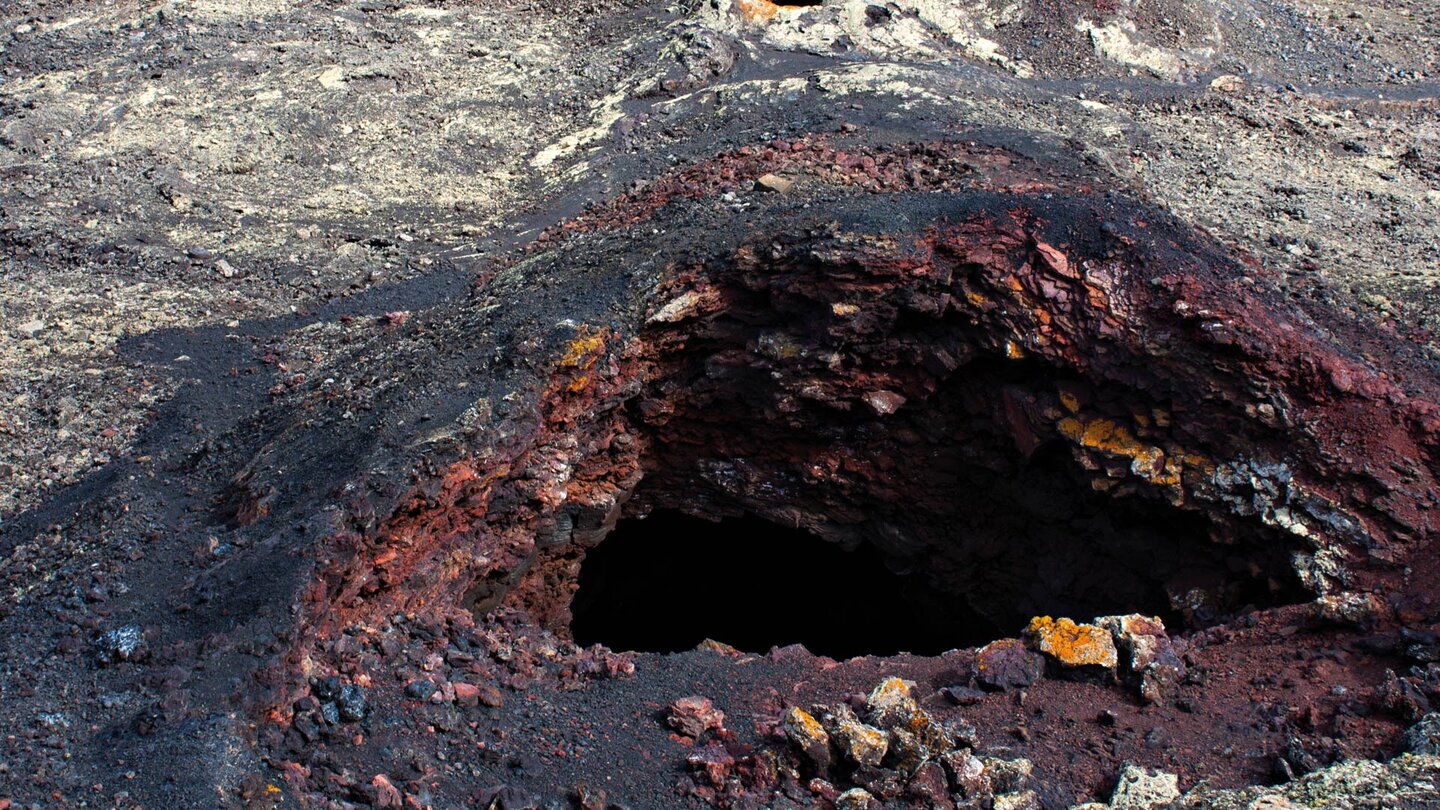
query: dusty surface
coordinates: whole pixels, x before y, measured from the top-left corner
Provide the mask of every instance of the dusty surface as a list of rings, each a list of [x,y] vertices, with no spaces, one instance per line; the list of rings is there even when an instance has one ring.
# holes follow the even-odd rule
[[[1126,762],[1175,773],[1191,807],[1263,807],[1261,783],[1296,806],[1435,806],[1433,749],[1386,764],[1440,693],[1432,539],[1440,263],[1440,17],[1431,3],[829,3],[804,9],[722,1],[690,5],[351,4],[35,3],[6,6],[0,55],[0,576],[4,576],[0,796],[20,806],[490,806],[578,802],[598,783],[623,807],[826,805],[838,800],[779,727],[787,708],[838,704],[898,675],[936,718],[973,722],[976,754],[1032,762],[1031,780],[937,798],[856,769],[819,772],[843,788],[864,782],[895,806],[1029,801],[1048,808],[1108,799]],[[831,662],[797,650],[624,655],[566,642],[566,596],[580,558],[618,516],[655,509],[754,515],[880,546],[890,562],[953,578],[990,560],[991,591],[967,589],[964,607],[1018,636],[1029,613],[1167,612],[1188,673],[1159,703],[1130,681],[1051,669],[1026,689],[985,685],[977,651]],[[1031,575],[981,543],[950,545],[938,528],[964,524],[926,477],[955,472],[1008,509],[1084,533],[1069,547],[1043,527],[1022,550],[1060,553]],[[1257,481],[1282,464],[1294,512],[1244,513],[1214,474],[1244,449]],[[1031,358],[1019,373],[975,364],[972,397],[955,394],[950,360],[912,353],[959,318],[976,354]],[[1105,522],[1109,500],[1139,503],[1144,526],[1210,521],[1159,552]],[[698,741],[671,735],[665,706],[691,694],[709,697],[731,720]],[[875,539],[859,517],[898,501],[933,520]],[[976,255],[973,284],[926,288],[934,255]],[[1030,442],[1057,442],[1077,466],[1024,478]],[[1120,268],[1055,303],[1074,263]],[[915,447],[965,435],[974,456],[936,462]],[[867,279],[839,300],[816,266]],[[1232,584],[1184,589],[1173,576],[1189,566]],[[1180,406],[1180,419],[1135,421],[1138,404]],[[857,434],[883,448],[889,468],[845,443]],[[908,314],[893,322],[856,312],[874,300]],[[1068,299],[1112,312],[1118,334]],[[716,368],[755,368],[770,377],[728,377]],[[995,255],[1027,268],[1007,281]],[[1087,354],[1111,340],[1131,354]],[[1101,572],[1071,588],[1065,572]]]

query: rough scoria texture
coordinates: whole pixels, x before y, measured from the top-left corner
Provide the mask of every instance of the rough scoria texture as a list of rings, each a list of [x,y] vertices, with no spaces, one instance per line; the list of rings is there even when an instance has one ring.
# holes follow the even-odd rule
[[[1151,11],[1065,2],[1021,7],[831,3],[813,9],[719,2],[688,9],[614,8],[583,22],[598,44],[575,58],[588,108],[546,119],[544,146],[517,125],[492,139],[528,208],[486,231],[491,257],[437,247],[411,282],[291,315],[148,335],[126,349],[194,379],[153,418],[141,444],[3,526],[7,601],[0,608],[0,807],[571,807],[1061,808],[1161,787],[1186,807],[1342,801],[1425,807],[1437,764],[1427,741],[1440,691],[1440,566],[1432,547],[1440,445],[1440,382],[1421,337],[1368,319],[1276,270],[1277,262],[1355,263],[1334,234],[1272,245],[1223,217],[1216,235],[1196,227],[1193,212],[1229,209],[1134,169],[1142,154],[1102,149],[1111,114],[1054,83],[1099,74],[1139,121],[1203,87],[1215,106],[1263,77],[1198,83],[1228,58],[1264,65],[1272,26],[1211,19],[1203,34],[1158,35]],[[716,640],[670,655],[577,646],[570,638],[571,601],[584,557],[619,521],[657,512],[758,517],[848,548],[866,546],[902,575],[929,636],[954,640],[948,653],[828,660],[796,647],[739,651]],[[5,240],[39,268],[132,250],[140,273],[170,266],[166,245],[200,227],[186,211],[226,211],[183,175],[153,175],[157,145],[125,164],[162,196],[175,233],[88,247],[87,221],[31,216]],[[49,106],[39,61],[80,59],[94,44],[53,10],[4,57],[30,76],[19,94],[61,123],[84,115]],[[459,60],[469,12],[407,8],[396,29],[366,27],[368,7],[341,9],[335,25]],[[128,32],[151,81],[189,63],[144,56],[199,24],[167,12]],[[1356,226],[1377,254],[1405,261],[1431,231],[1399,216]],[[1422,67],[1376,46],[1357,58],[1366,81],[1396,76],[1423,107]],[[397,64],[315,71],[327,92],[409,80]],[[1344,50],[1336,42],[1272,69],[1275,83],[1324,78]],[[1433,150],[1417,144],[1390,201],[1420,201]],[[302,149],[316,206],[347,196]],[[2,144],[22,156],[42,153],[29,117]],[[101,170],[73,154],[72,196]],[[54,187],[17,162],[28,200]],[[309,36],[310,11],[292,10],[285,36]],[[284,243],[295,222],[275,219],[261,243]],[[414,235],[368,244],[407,256]],[[394,204],[391,220],[444,218]],[[299,263],[258,246],[254,264]],[[180,265],[211,267],[214,254],[197,250]],[[216,32],[250,30],[208,11]],[[827,600],[865,603],[866,593],[832,592]],[[734,582],[735,599],[770,599]]]

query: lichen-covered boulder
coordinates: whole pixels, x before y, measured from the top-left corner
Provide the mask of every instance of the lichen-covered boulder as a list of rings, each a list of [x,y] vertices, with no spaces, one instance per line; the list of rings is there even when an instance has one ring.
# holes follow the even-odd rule
[[[1118,654],[1111,633],[1104,628],[1091,624],[1079,624],[1068,618],[1057,619],[1047,616],[1040,616],[1032,619],[1026,629],[1025,635],[1039,651],[1051,657],[1066,667],[1098,667],[1114,670],[1118,663]]]

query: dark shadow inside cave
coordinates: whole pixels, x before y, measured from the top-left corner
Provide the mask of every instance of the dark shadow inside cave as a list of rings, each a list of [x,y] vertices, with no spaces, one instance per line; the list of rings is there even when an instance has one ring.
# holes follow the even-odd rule
[[[832,658],[909,653],[929,655],[1016,635],[1033,615],[1054,615],[1086,620],[1099,615],[1138,613],[1160,616],[1171,630],[1208,625],[1246,608],[1286,602],[1296,594],[1269,576],[1279,564],[1257,566],[1256,556],[1210,543],[1206,518],[1145,499],[1107,497],[1076,485],[1070,459],[1055,445],[1001,474],[939,461],[928,470],[918,491],[943,489],[952,508],[942,517],[924,512],[920,498],[906,504],[874,504],[873,518],[894,525],[908,524],[926,536],[926,551],[907,557],[881,551],[881,539],[859,542],[855,549],[753,516],[707,521],[662,507],[645,519],[627,518],[583,557],[571,609],[573,638],[580,644],[602,643],[613,649],[652,652],[683,652],[709,637],[752,653],[795,643]]]
[[[813,652],[837,658],[904,652],[934,654],[994,638],[995,628],[957,605],[946,611],[926,611],[920,607],[938,598],[920,577],[891,574],[876,550],[865,545],[852,552],[802,531],[751,517],[712,522],[675,512],[658,512],[645,519],[624,519],[600,545],[586,553],[572,607],[572,631],[578,644],[602,643],[614,649],[669,653],[689,649],[708,637],[744,650],[762,652],[774,646],[800,643]]]
[[[661,510],[646,519],[624,519],[605,540],[585,555],[572,607],[572,636],[581,644],[602,643],[614,649],[659,652],[683,651],[709,637],[753,653],[795,643],[832,658],[909,653],[931,655],[1016,634],[1030,614],[1078,615],[1137,612],[1162,615],[1173,627],[1181,623],[1157,580],[1137,587],[1134,571],[1125,572],[1129,587],[1111,589],[1110,569],[1066,572],[1063,579],[1075,592],[1034,587],[1052,576],[1035,570],[1049,554],[1034,542],[1017,539],[985,566],[939,578],[934,570],[895,574],[869,543],[851,551],[802,531],[749,516],[714,522]],[[1159,531],[1140,515],[1126,515],[1139,532]],[[978,598],[991,609],[981,612],[973,608]]]

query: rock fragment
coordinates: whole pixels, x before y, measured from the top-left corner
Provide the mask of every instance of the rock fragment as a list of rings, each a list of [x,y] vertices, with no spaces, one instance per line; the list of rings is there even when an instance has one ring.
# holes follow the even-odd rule
[[[711,700],[701,696],[691,696],[674,700],[668,707],[667,724],[682,735],[697,740],[708,730],[723,728],[725,717],[724,713],[715,708]]]
[[[38,319],[33,319],[19,325],[16,329],[17,333],[23,338],[29,339],[33,339],[37,337],[44,331],[45,327],[44,322]]]
[[[1406,750],[1411,754],[1440,755],[1440,712],[1433,712],[1425,715],[1406,731],[1405,738]]]
[[[687,757],[687,763],[711,785],[715,787],[721,787],[734,769],[737,761],[723,744],[717,741],[712,741]]]
[[[998,794],[1022,792],[1028,788],[1034,769],[1033,763],[1026,758],[1004,759],[982,757],[981,761],[994,791]]]
[[[139,661],[147,657],[149,650],[141,628],[132,624],[102,633],[98,641],[97,662],[103,665],[120,662]]]
[[[1039,616],[1032,619],[1026,630],[1026,635],[1035,645],[1039,651],[1048,655],[1064,666],[1071,668],[1093,666],[1114,670],[1118,663],[1118,654],[1110,632],[1093,624],[1079,624],[1068,618],[1055,619],[1048,616]]]
[[[890,733],[890,753],[909,765],[900,769],[908,773],[932,755],[948,748],[947,733],[919,705],[910,692],[910,685],[898,677],[889,677],[876,686],[866,698],[866,713],[870,724]]]
[[[1096,624],[1109,631],[1118,649],[1125,654],[1125,667],[1140,678],[1140,691],[1143,698],[1152,703],[1162,702],[1186,674],[1186,668],[1173,643],[1169,638],[1161,619],[1137,614],[1096,618]]]
[[[1038,795],[1032,789],[1019,792],[995,795],[993,806],[994,810],[1042,810]]]
[[[335,704],[338,709],[339,718],[345,722],[358,722],[364,719],[369,710],[368,697],[364,688],[354,683],[341,686],[336,695]]]
[[[1180,797],[1177,775],[1161,771],[1149,772],[1139,766],[1127,765],[1122,771],[1110,803],[1111,810],[1151,810],[1168,805]]]
[[[794,187],[794,181],[772,173],[768,173],[763,175],[756,180],[756,188],[760,190],[783,194],[787,193]]]
[[[1346,592],[1342,593],[1323,595],[1314,601],[1318,617],[1322,620],[1336,625],[1352,627],[1363,630],[1371,629],[1384,615],[1384,606],[1382,600],[1374,594]]]
[[[939,762],[931,761],[925,763],[916,770],[906,787],[906,794],[922,801],[924,807],[935,808],[949,808],[954,806],[949,800],[949,786],[945,771]]]
[[[836,810],[869,810],[877,804],[874,796],[863,788],[853,788],[840,794],[835,801]]]
[[[826,716],[827,725],[830,727],[831,737],[842,756],[848,761],[857,765],[879,766],[884,759],[889,747],[890,738],[885,731],[859,721],[847,707],[840,707],[836,712]]]
[[[370,790],[366,793],[370,805],[379,808],[403,808],[403,796],[388,777],[383,774],[378,774],[371,779]]]
[[[975,799],[993,792],[990,778],[986,771],[984,763],[969,750],[948,752],[938,759],[945,770],[954,789],[965,799]]]
[[[807,712],[797,707],[792,707],[786,713],[782,722],[782,728],[786,736],[819,771],[824,772],[830,767],[832,760],[829,735],[819,721]]]
[[[997,689],[1006,689],[1029,686],[1039,680],[1043,672],[1043,658],[1030,650],[1019,639],[1002,639],[989,643],[979,651],[977,657],[977,679],[984,685]]]
[[[868,391],[862,398],[866,404],[878,415],[885,416],[895,413],[907,400],[903,395],[889,390]]]

